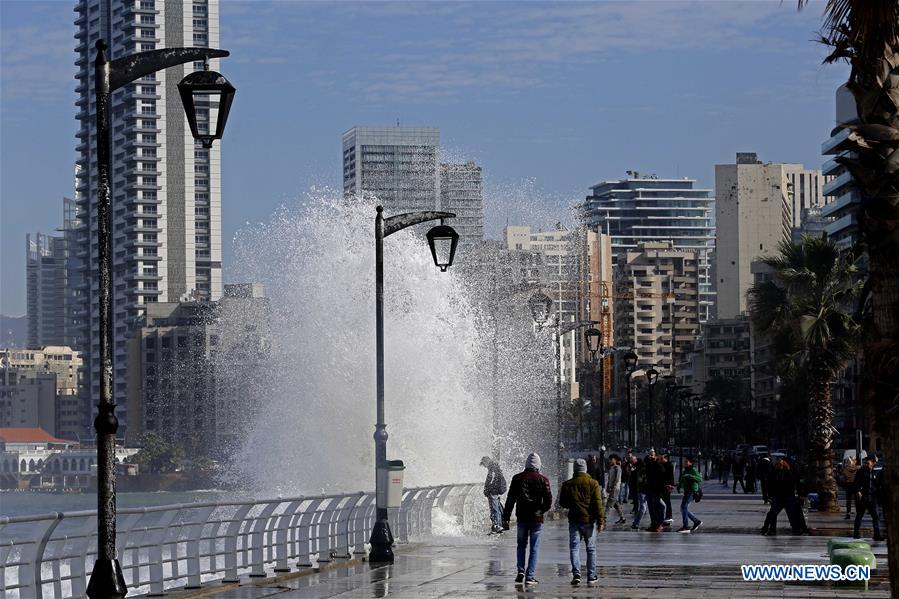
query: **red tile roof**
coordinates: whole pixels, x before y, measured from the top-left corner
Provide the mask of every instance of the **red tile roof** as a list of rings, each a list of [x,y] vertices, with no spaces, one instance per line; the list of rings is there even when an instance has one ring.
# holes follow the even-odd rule
[[[9,443],[62,443],[71,444],[71,442],[56,438],[46,431],[40,428],[0,428],[0,440]]]

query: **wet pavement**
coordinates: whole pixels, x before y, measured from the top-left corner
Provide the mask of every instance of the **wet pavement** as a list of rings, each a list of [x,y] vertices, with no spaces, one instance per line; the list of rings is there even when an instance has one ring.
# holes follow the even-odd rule
[[[831,583],[743,582],[740,572],[740,564],[827,564],[827,536],[791,536],[783,513],[779,537],[761,537],[757,532],[766,510],[758,496],[715,493],[717,486],[707,482],[707,496],[693,511],[705,524],[694,534],[676,534],[679,517],[671,531],[659,534],[630,530],[626,525],[610,527],[598,536],[598,584],[572,587],[567,545],[567,524],[562,521],[548,522],[544,528],[537,572],[538,586],[528,587],[513,583],[516,572],[516,543],[513,534],[429,537],[397,548],[395,565],[375,569],[364,563],[334,564],[328,571],[317,572],[308,570],[258,584],[203,589],[200,593],[223,599],[252,599],[277,595],[278,599],[384,597],[436,598],[441,597],[519,597],[523,598],[566,597],[627,598],[650,597],[692,598],[697,597],[889,597],[884,543],[873,546],[880,567],[873,575],[869,591],[835,586]],[[812,515],[808,522],[841,525],[841,515]],[[585,557],[582,553],[582,575],[585,575]],[[674,499],[676,517],[680,499]]]

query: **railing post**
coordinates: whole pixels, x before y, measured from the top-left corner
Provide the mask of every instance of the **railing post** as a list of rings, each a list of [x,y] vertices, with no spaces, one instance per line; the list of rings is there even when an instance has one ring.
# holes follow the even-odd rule
[[[274,550],[275,554],[275,572],[290,572],[288,560],[289,554],[289,535],[290,525],[297,511],[302,503],[302,500],[290,502],[286,507],[284,511],[276,517],[275,530]]]
[[[309,499],[309,503],[304,509],[297,521],[296,531],[297,549],[297,567],[309,567],[313,566],[310,558],[312,551],[312,545],[310,537],[311,531],[311,523],[320,505],[324,501],[324,497],[318,497]]]
[[[246,520],[247,515],[255,504],[239,505],[233,514],[231,522],[227,525],[224,554],[225,562],[225,576],[222,583],[235,583],[239,582],[237,551],[238,540],[240,536],[242,526]],[[246,552],[246,545],[244,549]]]
[[[167,510],[161,515],[151,531],[147,535],[147,543],[149,559],[148,569],[149,579],[149,588],[148,596],[164,596],[164,576],[163,549],[166,535],[171,523],[177,515],[178,510]]]
[[[265,504],[261,512],[254,519],[249,537],[250,541],[250,577],[265,577],[264,540],[265,534],[270,516],[280,502],[274,500],[273,502]]]
[[[202,587],[201,578],[200,541],[203,529],[207,523],[210,516],[215,508],[213,507],[207,507],[199,509],[191,509],[190,506],[184,506],[189,510],[196,512],[196,518],[187,527],[186,543],[187,579],[185,589],[197,589]]]
[[[339,510],[337,520],[335,524],[335,549],[338,551],[343,551],[343,553],[337,553],[334,557],[347,558],[351,557],[350,550],[349,532],[351,519],[354,515],[356,506],[361,499],[361,495],[347,496],[345,505]]]
[[[360,492],[360,501],[355,505],[353,519],[354,523],[351,534],[352,538],[351,543],[354,555],[363,555],[367,554],[366,547],[366,536],[370,528],[369,514],[373,512],[375,495]]]
[[[64,516],[62,513],[55,513],[56,518],[51,521],[42,535],[40,541],[36,544],[33,554],[33,559],[31,563],[32,572],[31,573],[35,599],[42,599],[43,593],[41,573],[43,560],[45,551],[52,534]]]

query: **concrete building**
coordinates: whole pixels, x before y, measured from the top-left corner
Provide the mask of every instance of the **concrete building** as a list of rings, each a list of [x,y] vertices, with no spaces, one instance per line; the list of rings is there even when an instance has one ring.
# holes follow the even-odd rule
[[[176,86],[186,74],[205,68],[202,60],[151,74],[111,94],[111,130],[114,303],[114,371],[113,394],[121,424],[119,434],[126,433],[126,347],[134,325],[152,302],[177,302],[190,297],[214,302],[222,296],[221,263],[221,144],[207,150],[192,138]],[[219,47],[219,0],[190,0],[183,2],[160,0],[79,0],[75,6],[78,140],[73,222],[77,222],[70,251],[73,272],[80,276],[81,307],[73,308],[73,337],[78,339],[89,375],[83,396],[85,429],[89,428],[100,385],[98,326],[98,298],[96,208],[97,188],[94,78],[95,42],[101,38],[107,42],[111,60],[136,52],[172,47],[197,46]],[[216,105],[200,103],[198,111],[199,128],[208,127],[210,111],[218,110]],[[208,67],[219,71],[219,59],[211,59]]]
[[[791,213],[792,217],[792,228],[797,229],[803,226],[803,218],[807,210],[820,208],[825,204],[826,198],[823,190],[826,180],[821,170],[807,169],[797,163],[785,165],[792,195]]]
[[[445,222],[455,228],[460,237],[460,245],[464,249],[484,240],[484,216],[481,167],[474,162],[470,161],[460,164],[440,163],[440,209],[454,213],[458,216]]]
[[[711,270],[715,239],[715,226],[713,220],[714,199],[709,189],[694,189],[695,179],[664,179],[630,170],[626,179],[604,182],[593,186],[582,207],[584,220],[589,228],[598,229],[612,237],[612,252],[617,259],[626,252],[637,249],[643,242],[670,241],[674,247],[697,252],[699,261],[700,289],[700,317],[703,322],[714,316],[715,294]]]
[[[38,347],[44,345],[61,345],[65,343],[66,250],[64,238],[37,233],[36,235],[26,235],[26,285],[27,347]]]
[[[343,134],[343,178],[345,195],[374,194],[383,206],[387,215],[413,211],[436,210],[440,205],[440,171],[438,161],[439,129],[411,127],[356,127],[352,128]]]
[[[269,305],[261,285],[225,285],[225,296],[218,302],[197,301],[176,303],[161,302],[148,306],[143,326],[138,329],[129,344],[129,363],[128,396],[130,420],[126,444],[137,445],[144,433],[154,432],[169,441],[181,444],[194,453],[225,451],[230,448],[229,442],[241,435],[240,423],[251,421],[256,398],[266,378],[270,337],[268,325]]]
[[[9,366],[0,366],[0,428],[39,428],[56,435],[56,376],[52,373],[25,373]]]
[[[616,344],[623,347],[631,347],[638,357],[637,369],[653,367],[665,374],[676,374],[677,363],[685,360],[694,347],[700,330],[701,299],[699,289],[701,282],[699,252],[680,248],[669,242],[641,242],[636,250],[628,250],[618,256],[615,282],[616,296],[614,321]]]
[[[836,92],[836,110],[835,127],[831,132],[831,137],[822,144],[822,155],[834,157],[823,164],[822,172],[830,178],[823,191],[828,200],[821,212],[822,216],[832,219],[825,229],[830,239],[842,247],[848,247],[859,240],[858,219],[857,215],[860,202],[860,195],[853,183],[852,177],[846,168],[837,162],[836,158],[847,154],[851,151],[847,143],[849,131],[845,126],[858,122],[857,111],[854,97],[844,84]]]
[[[776,359],[773,342],[769,335],[758,330],[750,321],[750,349],[752,360],[750,387],[752,391],[752,410],[772,417],[776,416],[780,398],[780,381],[776,368]],[[772,268],[758,260],[751,262],[751,274],[755,285],[771,279]]]
[[[760,162],[755,153],[738,153],[734,164],[720,164],[715,166],[716,188],[716,224],[717,228],[716,261],[718,318],[733,318],[747,310],[746,293],[753,283],[750,265],[757,257],[776,254],[780,243],[791,239],[793,222],[792,207],[794,199],[789,175],[802,165]]]
[[[28,394],[37,394],[38,401],[44,401],[44,406],[27,407],[26,411],[35,410],[29,418],[14,426],[41,427],[60,438],[74,440],[83,435],[82,412],[78,394],[80,377],[83,373],[81,356],[67,346],[46,346],[32,349],[0,348],[0,368],[9,369],[6,389],[8,398],[13,395],[15,401],[29,403]],[[55,386],[52,413],[48,407],[50,400],[43,395],[48,393],[50,379]],[[40,389],[28,390],[28,384]]]

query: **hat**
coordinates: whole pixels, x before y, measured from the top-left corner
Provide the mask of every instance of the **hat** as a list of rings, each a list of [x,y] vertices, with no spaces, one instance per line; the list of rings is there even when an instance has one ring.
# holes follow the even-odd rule
[[[585,459],[580,458],[574,461],[574,472],[579,473],[583,472],[584,474],[587,470],[587,465]]]
[[[525,468],[527,469],[540,470],[542,464],[540,456],[535,452],[530,454],[527,458]]]

